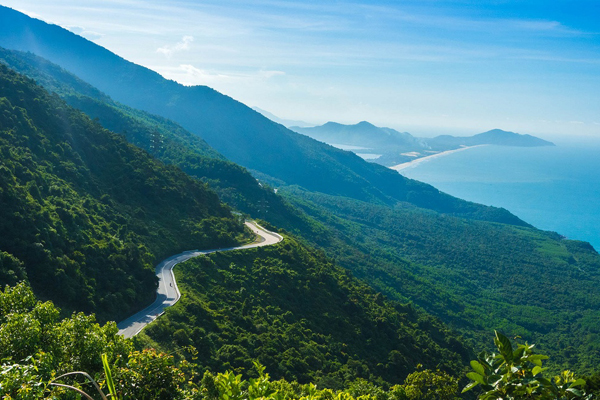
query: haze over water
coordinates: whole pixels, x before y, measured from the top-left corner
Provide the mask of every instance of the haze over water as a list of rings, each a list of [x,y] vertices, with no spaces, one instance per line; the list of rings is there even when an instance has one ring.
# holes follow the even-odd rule
[[[504,207],[522,219],[540,229],[555,231],[572,239],[588,241],[600,251],[600,139],[577,139],[571,142],[555,141],[557,147],[522,148],[495,146],[478,147],[436,158],[401,171],[404,176],[431,184],[441,190],[457,197],[483,204]]]

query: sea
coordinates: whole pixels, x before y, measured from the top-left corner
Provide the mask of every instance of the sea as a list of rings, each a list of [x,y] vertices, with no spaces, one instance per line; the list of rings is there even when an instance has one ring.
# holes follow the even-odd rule
[[[542,230],[554,231],[571,239],[587,241],[600,251],[600,138],[577,138],[554,138],[555,147],[539,147],[529,148],[494,146],[475,147],[431,159],[399,171],[403,176],[431,184],[442,191],[457,197],[482,204],[505,208],[523,220]]]

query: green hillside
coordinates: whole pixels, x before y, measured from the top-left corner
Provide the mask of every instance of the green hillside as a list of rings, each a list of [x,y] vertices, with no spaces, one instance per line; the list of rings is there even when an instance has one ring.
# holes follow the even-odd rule
[[[340,388],[359,377],[383,385],[399,383],[420,364],[431,369],[439,368],[455,375],[469,359],[470,351],[443,324],[410,306],[390,301],[353,277],[318,251],[311,250],[290,237],[274,246],[213,254],[193,259],[177,267],[176,276],[184,294],[182,300],[167,311],[166,315],[142,331],[169,352],[179,353],[191,344],[198,352],[196,361],[202,368],[223,372],[229,368],[239,372],[251,370],[253,360],[260,362],[274,378],[316,383],[320,387]]]
[[[67,310],[97,312],[100,319],[116,319],[127,315],[133,310],[152,301],[155,289],[154,264],[163,257],[188,249],[232,245],[243,232],[243,226],[205,185],[189,177],[176,168],[164,166],[136,147],[127,144],[122,137],[106,130],[83,114],[71,108],[56,96],[51,95],[26,78],[0,65],[0,249],[1,253],[0,286],[26,277],[40,297],[53,299]]]
[[[16,71],[29,77],[48,90],[58,94],[70,105],[86,113],[89,117],[98,121],[104,127],[125,137],[127,141],[147,151],[160,160],[167,164],[175,165],[188,174],[205,182],[219,194],[220,199],[235,208],[257,217],[265,218],[267,213],[271,222],[276,224],[289,223],[309,229],[311,224],[299,212],[273,193],[273,189],[260,185],[257,181],[246,169],[226,159],[207,144],[199,136],[190,133],[174,122],[161,117],[128,107],[115,101],[95,88],[56,65],[31,53],[27,53],[0,48],[0,61]]]
[[[60,311],[50,302],[39,302],[25,284],[0,290],[0,357],[3,361],[0,367],[0,397],[7,399],[74,399],[115,398],[145,400],[231,400],[235,399],[258,400],[332,400],[452,400],[458,398],[459,378],[438,369],[424,369],[420,366],[399,384],[383,387],[363,378],[352,379],[362,365],[355,363],[345,365],[343,376],[348,379],[341,388],[326,388],[323,377],[307,384],[273,378],[259,362],[240,373],[239,369],[221,372],[207,371],[195,361],[199,354],[192,350],[192,361],[176,361],[172,355],[149,349],[133,351],[132,341],[119,336],[114,322],[100,327],[93,317],[80,313],[64,319],[59,318]],[[467,376],[474,381],[468,387],[482,398],[503,396],[516,399],[542,398],[547,399],[561,398],[570,400],[589,399],[585,393],[597,392],[597,377],[584,381],[568,371],[553,378],[541,366],[547,356],[537,353],[533,347],[515,343],[500,333],[496,333],[496,357],[482,353],[477,361],[471,361],[472,370]],[[369,301],[368,293],[357,286],[336,278],[335,274],[325,281],[332,287],[333,298],[351,295],[354,308],[360,309],[362,299]],[[277,335],[292,341],[300,334],[309,332],[310,321],[302,320],[299,326]],[[375,314],[379,311],[393,312],[385,301],[378,301],[375,307],[369,305],[367,314]],[[301,354],[288,354],[284,367],[301,365],[304,361]],[[412,357],[428,359],[427,349],[416,350]],[[98,385],[93,386],[84,380],[84,373]],[[322,343],[310,343],[312,348],[323,349]],[[414,343],[430,344],[422,336]],[[354,351],[356,346],[342,346],[344,351]],[[231,356],[232,345],[222,353]],[[340,346],[333,346],[332,352],[337,355]],[[258,339],[268,335],[262,328]],[[494,385],[477,384],[485,379]],[[398,320],[405,321],[406,315],[399,315]],[[342,358],[348,358],[348,353],[341,352]],[[259,315],[270,316],[263,310]],[[388,361],[385,367],[396,364]],[[417,333],[408,326],[409,333]],[[312,299],[301,299],[310,304]],[[313,350],[309,357],[319,352]],[[377,368],[384,368],[381,362]]]
[[[310,192],[292,187],[279,191],[282,195],[313,218],[326,226],[330,234],[327,239],[304,237],[323,249],[341,265],[349,269],[358,277],[365,279],[371,286],[395,299],[413,302],[459,331],[468,339],[473,347],[483,347],[490,330],[499,329],[512,336],[518,335],[537,344],[563,367],[589,372],[596,371],[600,358],[600,256],[588,243],[567,240],[552,232],[545,232],[532,228],[470,220],[439,214],[432,214],[407,204],[399,204],[394,208]]]

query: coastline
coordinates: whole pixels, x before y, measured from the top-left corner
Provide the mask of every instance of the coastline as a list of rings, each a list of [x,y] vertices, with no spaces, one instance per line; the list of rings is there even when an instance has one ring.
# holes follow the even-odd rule
[[[395,170],[399,172],[405,169],[409,168],[413,168],[417,166],[422,163],[426,162],[432,159],[444,156],[450,154],[462,151],[476,147],[487,146],[487,144],[480,144],[482,145],[466,146],[457,149],[449,150],[437,153],[432,155],[419,158],[412,161],[407,162],[388,167],[389,168]]]

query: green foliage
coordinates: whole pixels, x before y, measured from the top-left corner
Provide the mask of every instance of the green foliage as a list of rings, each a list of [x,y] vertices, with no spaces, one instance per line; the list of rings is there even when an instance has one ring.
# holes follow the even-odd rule
[[[388,391],[364,379],[351,382],[347,389],[332,390],[319,388],[313,383],[299,384],[293,381],[273,380],[260,363],[252,362],[248,372],[249,378],[245,378],[239,373],[229,370],[214,374],[195,364],[200,354],[190,347],[184,347],[192,356],[190,361],[176,361],[174,357],[151,349],[132,351],[132,341],[117,335],[115,323],[109,323],[101,328],[92,317],[79,314],[62,320],[58,318],[59,312],[51,302],[40,303],[24,283],[0,292],[0,335],[2,342],[0,349],[0,397],[4,399],[76,399],[81,392],[91,396],[102,391],[109,392],[111,398],[144,400],[159,399],[224,399],[228,400],[257,399],[309,399],[416,400],[434,398],[413,395],[412,386],[429,392],[442,390],[439,382],[448,382],[446,390],[453,391],[455,379],[441,372],[422,371],[409,375],[405,383],[394,387]],[[16,321],[33,320],[38,329],[32,334],[29,329],[7,332],[6,328]],[[86,380],[77,379],[83,375]]]
[[[97,324],[94,317],[74,313],[70,318],[60,319],[58,309],[50,302],[43,303],[37,300],[29,287],[22,283],[14,287],[8,287],[0,293],[0,397],[4,399],[33,399],[50,398],[72,399],[79,398],[72,389],[84,391],[91,395],[96,390],[88,382],[99,381],[111,394],[112,398],[141,399],[171,399],[181,397],[182,371],[173,365],[172,357],[150,351],[134,352],[130,341],[117,334],[118,330],[114,321],[102,326]],[[83,383],[76,378],[81,375],[88,377]]]
[[[394,208],[305,191],[298,188],[284,188],[279,191],[286,199],[326,227],[324,235],[314,236],[308,231],[288,225],[282,226],[322,249],[340,265],[349,269],[358,277],[364,279],[377,290],[396,300],[413,303],[456,329],[475,347],[488,347],[487,332],[498,329],[533,340],[544,350],[555,354],[556,368],[572,368],[581,373],[595,371],[600,360],[600,257],[592,247],[581,242],[567,240],[554,233],[531,228],[469,220],[447,215],[428,212],[405,203],[398,203]]]
[[[101,355],[104,351],[111,359],[117,354],[127,353],[131,348],[129,342],[116,335],[118,331],[114,322],[108,323],[102,327],[95,323],[95,318],[79,313],[65,319],[59,319],[59,310],[50,302],[41,302],[36,299],[30,288],[23,283],[13,287],[6,287],[5,291],[0,291],[0,360],[9,360],[16,362],[34,356],[39,358],[46,368],[52,368],[55,372],[63,373],[75,370],[96,371],[102,368]]]
[[[357,378],[367,379],[378,384],[399,383],[419,364],[448,371],[458,371],[469,356],[469,352],[456,337],[435,320],[416,311],[410,306],[391,302],[350,276],[348,272],[336,266],[320,252],[310,250],[290,237],[275,246],[201,256],[180,265],[175,271],[183,296],[179,303],[167,310],[165,315],[143,331],[166,351],[186,354],[187,345],[197,348],[200,367],[216,371],[232,370],[237,373],[250,370],[253,360],[259,360],[273,377],[337,388]]]
[[[452,378],[446,374],[439,371],[426,370],[411,374],[403,385],[397,385],[387,390],[364,379],[358,379],[350,383],[347,388],[336,390],[321,388],[312,383],[300,384],[283,380],[272,380],[269,374],[265,373],[262,365],[255,363],[257,377],[244,380],[241,374],[236,374],[231,371],[215,374],[206,371],[200,384],[187,392],[194,398],[212,400],[220,399],[229,400],[256,400],[260,399],[279,400],[390,400],[421,400],[425,399],[436,400],[454,399],[457,392],[456,378]]]
[[[311,383],[301,384],[284,380],[273,381],[260,364],[254,363],[259,377],[244,380],[240,374],[236,375],[231,371],[215,374],[209,372],[205,373],[200,385],[191,391],[199,399],[214,400],[218,399],[231,400],[256,400],[260,399],[279,400],[402,400],[439,400],[454,399],[457,392],[456,378],[452,378],[443,373],[426,370],[411,374],[404,384],[395,386],[387,390],[363,379],[359,379],[350,383],[347,388],[338,390],[323,389]]]
[[[10,285],[14,285],[18,282],[26,279],[26,272],[22,262],[18,259],[10,254],[4,251],[0,251],[0,282]]]
[[[112,373],[111,368],[108,362],[108,357],[106,353],[102,353],[102,360],[104,373],[105,375],[106,385],[108,389],[111,396],[116,399],[120,399],[121,397],[117,394],[112,376]]]
[[[407,377],[403,385],[400,387],[408,400],[452,400],[457,399],[458,385],[458,379],[441,371],[424,370],[414,372]]]
[[[325,400],[455,400],[458,389],[458,379],[441,370],[418,370],[408,374],[402,382],[387,389],[374,383],[372,379],[359,378],[347,381],[343,386],[334,390],[310,383],[300,383],[284,379],[272,380],[265,367],[255,360],[247,372],[248,378],[230,369],[219,373],[203,372],[201,366],[196,364],[200,354],[189,346],[184,349],[192,356],[190,361],[176,361],[172,356],[152,350],[132,351],[132,342],[116,334],[116,327],[113,322],[101,327],[90,317],[78,315],[60,321],[54,304],[39,302],[24,283],[0,292],[0,335],[2,342],[0,357],[0,396],[4,399],[79,399],[75,391],[92,396],[94,392],[109,391],[111,398],[146,400],[155,399],[257,400],[261,399],[284,400],[288,399]],[[470,361],[473,371],[466,374],[472,381],[462,392],[480,387],[479,399],[562,399],[566,400],[589,399],[584,390],[586,382],[567,371],[551,379],[544,378],[543,361],[547,356],[534,353],[532,345],[519,345],[515,348],[508,338],[496,331],[495,344],[498,352],[491,354],[482,353],[477,360]],[[8,333],[5,329],[15,321],[34,320],[38,329],[32,336],[29,328]],[[86,376],[86,382],[76,378],[81,375]]]
[[[69,311],[96,312],[101,320],[121,318],[152,301],[156,285],[153,265],[162,258],[188,249],[222,247],[237,244],[244,232],[243,225],[205,184],[193,179],[174,167],[167,167],[133,146],[35,85],[29,80],[0,65],[0,286],[26,279],[41,297],[52,299]]]
[[[57,391],[62,394],[62,388],[50,389],[49,384],[56,376],[73,371],[88,371],[92,374],[102,371],[101,355],[105,353],[110,359],[116,359],[132,351],[132,344],[117,334],[118,330],[114,322],[99,327],[93,316],[87,316],[80,313],[61,320],[59,316],[60,311],[50,302],[39,302],[29,287],[23,282],[14,287],[6,287],[4,291],[0,291],[0,359],[2,364],[0,368],[0,397],[10,395],[8,398],[29,399],[42,398],[47,391]]]
[[[573,373],[565,371],[552,379],[544,378],[543,373],[547,368],[543,368],[543,360],[548,359],[545,355],[535,354],[533,350],[535,345],[519,344],[515,350],[507,337],[496,330],[494,340],[498,353],[488,354],[484,352],[479,355],[478,359],[470,362],[474,372],[468,372],[467,377],[473,381],[463,389],[463,393],[479,386],[481,391],[477,398],[484,400],[505,399],[509,400],[530,399],[587,399],[584,389],[586,382],[582,379],[576,379]]]
[[[127,361],[124,365],[117,367],[114,371],[115,384],[117,393],[125,399],[148,400],[165,400],[178,398],[180,394],[180,389],[186,381],[182,372],[174,363],[173,357],[158,353],[153,350],[145,350],[130,353]]]

